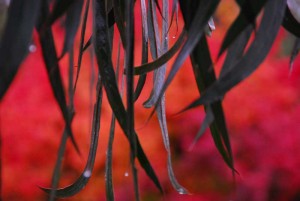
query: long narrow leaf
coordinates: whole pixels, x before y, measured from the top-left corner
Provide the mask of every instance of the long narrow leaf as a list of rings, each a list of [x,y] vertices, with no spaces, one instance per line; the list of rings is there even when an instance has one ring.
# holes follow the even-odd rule
[[[275,1],[268,1],[265,7],[263,16],[262,21],[258,30],[255,38],[253,42],[244,56],[231,70],[225,74],[216,82],[198,99],[188,106],[188,108],[194,107],[203,104],[208,104],[218,100],[222,99],[226,92],[250,75],[254,71],[255,71],[261,62],[263,61],[270,49],[278,32],[284,16],[285,6],[286,0],[277,0]],[[273,16],[276,15],[276,18]]]
[[[83,172],[82,173],[78,179],[72,184],[66,187],[54,190],[56,191],[55,193],[56,197],[64,198],[72,196],[76,194],[82,190],[86,185],[91,177],[94,165],[96,154],[98,143],[99,134],[100,126],[100,120],[102,104],[102,82],[100,76],[98,77],[97,90],[97,98],[96,103],[94,106],[93,123],[92,127],[91,140],[90,148],[87,162]],[[44,188],[40,188],[43,190],[48,193],[50,193],[51,189]]]
[[[287,5],[286,7],[285,16],[283,21],[282,24],[284,28],[293,34],[298,37],[300,37],[300,24],[294,17],[291,13],[291,12],[288,7]]]
[[[11,83],[18,70],[21,63],[26,56],[29,51],[28,49],[30,44],[35,23],[39,12],[40,4],[41,0],[12,0],[8,9],[8,13],[7,20],[0,43],[0,101],[11,84]]]
[[[244,3],[240,2],[241,8],[240,14],[238,16],[227,32],[225,37],[222,43],[219,53],[218,52],[218,57],[226,50],[239,35],[249,24],[251,26],[255,20],[256,17],[259,13],[267,1],[268,0],[250,0],[252,1],[247,0],[242,2]],[[251,14],[247,14],[250,6],[251,10],[252,10]]]
[[[109,50],[108,37],[106,21],[105,8],[104,2],[100,0],[94,0],[93,3],[94,12],[93,14],[94,20],[93,33],[94,46],[98,65],[99,69],[110,105],[113,110],[115,116],[119,123],[127,138],[129,138],[129,133],[127,133],[127,114],[123,104],[116,84],[116,80],[111,60]],[[142,167],[150,178],[158,188],[161,192],[162,189],[156,175],[151,166],[143,150],[135,133],[136,138],[137,152],[137,157]]]
[[[75,81],[74,87],[74,91],[76,90],[77,82],[78,82],[79,74],[81,69],[81,65],[84,49],[84,42],[86,27],[87,20],[89,8],[90,0],[87,0],[85,7],[85,9],[82,22],[81,32],[80,41],[79,52],[77,64],[77,69]]]
[[[196,137],[194,143],[204,131],[209,127],[216,147],[229,167],[234,171],[232,152],[227,130],[226,127],[223,109],[220,101],[213,104],[209,104],[205,105],[206,116],[204,121]],[[191,55],[191,59],[194,73],[198,89],[201,94],[204,91],[209,87],[216,81],[216,77],[214,71],[212,67],[212,62],[207,43],[205,36],[203,36],[193,51]]]
[[[68,9],[66,14],[65,25],[65,29],[66,31],[64,40],[64,44],[62,52],[60,58],[61,58],[65,55],[67,51],[69,51],[72,46],[73,46],[76,33],[80,23],[81,12],[83,7],[84,0],[76,0]]]
[[[52,32],[49,26],[44,29],[43,25],[45,21],[49,11],[49,9],[47,1],[42,1],[39,21],[36,26],[39,34],[39,39],[41,44],[43,57],[49,79],[51,84],[52,90],[62,112],[66,125],[67,130],[73,144],[77,152],[80,154],[79,148],[74,138],[71,127],[71,117],[69,114],[67,107],[65,95],[61,77],[59,69],[60,69],[57,57],[54,40]]]
[[[160,67],[171,59],[178,51],[184,42],[187,34],[185,30],[184,29],[175,43],[169,50],[153,61],[142,65],[140,66],[135,67],[135,75],[139,75],[147,73],[152,71]]]

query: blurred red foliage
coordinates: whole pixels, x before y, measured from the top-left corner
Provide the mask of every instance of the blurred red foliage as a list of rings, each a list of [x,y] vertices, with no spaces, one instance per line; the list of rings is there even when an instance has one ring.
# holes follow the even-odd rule
[[[231,172],[218,153],[208,132],[201,138],[192,151],[188,150],[204,117],[203,108],[191,110],[177,117],[171,116],[198,96],[189,61],[182,68],[167,92],[167,111],[173,157],[174,169],[179,181],[193,194],[180,196],[171,186],[167,176],[166,157],[158,125],[155,118],[145,125],[150,111],[142,108],[142,103],[150,93],[150,85],[143,93],[136,106],[136,125],[142,144],[160,179],[166,193],[162,197],[140,168],[139,175],[142,200],[203,201],[233,200],[238,201],[300,201],[300,134],[300,59],[296,60],[293,72],[289,73],[287,56],[282,56],[282,47],[290,36],[282,30],[267,59],[253,75],[226,95],[223,105],[225,111],[233,149],[236,169],[239,173],[233,178]],[[45,200],[47,196],[37,186],[50,186],[51,176],[61,135],[64,126],[62,117],[53,97],[41,56],[40,49],[37,43],[37,51],[27,57],[12,85],[1,104],[1,119],[3,179],[3,201]],[[91,104],[89,92],[90,75],[89,68],[92,62],[86,55],[83,61],[83,68],[75,98],[76,114],[73,124],[73,130],[83,152],[83,158],[77,156],[72,146],[68,143],[60,186],[68,185],[78,177],[83,168],[87,158],[90,132]],[[105,153],[107,145],[108,132],[111,115],[107,101],[105,99],[102,120],[100,138],[95,167],[90,181],[84,190],[76,196],[65,200],[105,201],[104,169]],[[116,200],[127,201],[132,200],[132,183],[130,175],[129,155],[127,142],[122,133],[117,129],[114,151],[114,180]],[[224,31],[233,18],[218,18],[218,16],[236,8],[229,4],[224,3],[225,9],[220,9],[217,15],[217,30],[209,41],[213,58],[215,58],[223,37]],[[63,32],[57,27],[55,32],[59,51],[62,43]],[[61,63],[63,76],[67,81],[67,59],[63,59]],[[140,55],[136,54],[136,62],[140,61]],[[221,62],[216,62],[217,72]],[[137,48],[141,45],[137,42]]]

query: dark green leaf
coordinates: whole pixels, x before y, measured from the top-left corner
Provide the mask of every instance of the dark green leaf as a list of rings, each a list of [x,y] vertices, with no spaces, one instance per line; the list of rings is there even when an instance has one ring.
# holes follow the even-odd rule
[[[7,21],[4,30],[0,43],[0,100],[4,96],[18,70],[21,63],[26,56],[29,50],[28,50],[31,40],[34,27],[39,11],[41,1],[31,0],[12,0],[8,10]]]

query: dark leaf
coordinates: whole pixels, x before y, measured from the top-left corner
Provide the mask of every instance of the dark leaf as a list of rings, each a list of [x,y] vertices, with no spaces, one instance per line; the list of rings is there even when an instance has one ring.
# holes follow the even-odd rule
[[[51,84],[52,90],[61,110],[66,123],[66,128],[73,144],[77,152],[80,154],[79,148],[74,138],[71,127],[71,117],[68,111],[63,85],[59,69],[60,69],[57,57],[54,40],[50,26],[43,30],[43,24],[46,19],[49,10],[48,6],[47,1],[43,1],[41,8],[40,14],[39,21],[36,26],[39,34],[39,38],[41,45],[42,49],[42,53],[48,76]]]
[[[247,26],[253,26],[256,17],[259,13],[265,4],[267,0],[244,0],[240,3],[241,9],[240,13],[227,32],[222,44],[219,52],[218,56],[219,58],[222,54],[233,42]],[[251,7],[252,9],[251,14],[249,14],[248,8]]]
[[[81,13],[83,6],[84,0],[75,0],[68,9],[66,13],[65,27],[66,35],[65,33],[64,44],[63,49],[60,58],[61,58],[68,52],[73,45],[74,43],[75,36],[77,32],[79,26]]]
[[[285,16],[282,23],[283,27],[287,30],[293,34],[297,37],[300,37],[300,23],[294,18],[289,9],[287,5],[286,7]]]
[[[41,1],[31,0],[12,0],[8,10],[7,20],[0,43],[0,101],[11,84],[11,83],[18,70],[21,63],[26,56],[29,50],[29,46],[31,41],[33,30],[39,11]]]
[[[200,130],[195,139],[195,142],[206,129],[208,125],[209,127],[215,144],[218,150],[229,167],[234,170],[233,160],[230,142],[226,126],[223,109],[220,100],[217,103],[211,104],[205,106],[206,116]],[[205,36],[203,36],[193,51],[191,55],[191,59],[194,73],[198,89],[201,94],[204,91],[209,87],[216,81],[216,77],[214,71],[208,45]]]
[[[139,75],[147,73],[152,71],[160,67],[171,59],[178,51],[182,45],[185,40],[186,35],[186,31],[184,29],[175,43],[170,49],[155,60],[151,62],[143,64],[143,65],[135,67],[135,75]]]
[[[135,200],[137,201],[141,200],[139,198],[138,177],[135,162],[137,152],[135,136],[134,121],[134,64],[133,66],[134,58],[134,4],[134,0],[127,0],[125,6],[126,31],[125,34],[126,39],[125,58],[125,66],[127,74],[126,74],[127,98],[127,132],[129,136],[130,150],[130,159],[133,176],[134,189],[135,195]]]
[[[116,83],[116,79],[113,68],[109,50],[108,36],[106,23],[105,6],[103,1],[99,0],[94,0],[94,6],[93,4],[94,11],[93,15],[94,19],[94,26],[93,34],[94,46],[99,69],[110,105],[113,110],[115,116],[119,123],[127,138],[129,138],[127,119],[127,113],[125,109]],[[146,172],[150,179],[153,181],[160,191],[162,191],[162,189],[156,175],[153,170],[146,156],[143,151],[138,139],[136,133],[134,135],[136,140],[137,150],[137,157],[141,165]]]
[[[251,25],[248,25],[233,42],[228,49],[227,55],[220,73],[220,76],[223,76],[227,72],[231,70],[231,69],[242,57],[247,44],[250,38],[253,28]]]
[[[185,60],[193,50],[195,46],[196,46],[204,32],[204,29],[206,25],[212,14],[215,10],[220,1],[218,0],[212,0],[208,2],[206,1],[202,1],[200,2],[194,17],[188,30],[188,37],[185,43],[179,53],[164,84],[164,85],[161,90],[159,98],[161,98],[169,85],[180,68]],[[180,7],[184,6],[185,8],[185,1],[180,1]]]
[[[87,0],[85,7],[84,15],[83,17],[81,31],[80,41],[79,52],[77,64],[77,69],[75,81],[74,87],[74,91],[76,90],[77,82],[78,82],[79,74],[81,69],[82,55],[83,57],[84,47],[84,42],[86,27],[87,20],[89,8],[90,0]],[[91,41],[91,38],[90,39]]]
[[[284,0],[278,0],[274,1],[268,1],[265,7],[263,16],[262,21],[258,30],[255,38],[253,42],[244,56],[232,69],[221,77],[197,100],[192,103],[188,108],[194,107],[203,104],[208,104],[218,100],[222,99],[226,92],[250,75],[254,71],[256,70],[259,65],[264,59],[269,51],[272,45],[277,34],[284,16],[285,5],[286,1]],[[273,16],[276,15],[276,18]]]
[[[147,17],[147,13],[146,4],[145,0],[141,0],[141,9],[142,27],[142,57],[141,64],[149,63],[148,62],[148,32]],[[140,75],[138,81],[135,91],[134,97],[135,101],[137,100],[141,93],[145,84],[146,80],[147,74],[142,74],[144,75]]]
[[[97,86],[97,98],[96,103],[94,106],[93,123],[92,127],[91,140],[90,148],[87,162],[83,172],[77,180],[72,184],[66,187],[55,190],[55,194],[57,198],[58,197],[63,198],[72,196],[76,194],[82,190],[86,185],[90,178],[93,170],[96,154],[98,143],[99,133],[100,127],[101,105],[102,107],[102,84],[100,76],[99,75]],[[40,188],[43,190],[48,193],[50,193],[51,189],[44,188]]]
[[[56,20],[62,16],[67,13],[68,10],[71,6],[74,3],[79,0],[55,0],[54,3],[52,11],[49,15],[45,21],[47,27],[52,25]]]
[[[56,163],[54,168],[52,177],[50,195],[48,200],[50,201],[54,201],[56,196],[56,190],[58,186],[60,175],[61,168],[66,146],[66,144],[68,136],[67,129],[65,128],[62,136],[58,151]],[[69,65],[69,81],[68,85],[69,90],[68,91],[70,99],[69,108],[69,112],[72,119],[73,119],[74,115],[74,95],[73,84],[74,60],[74,50],[70,48]]]

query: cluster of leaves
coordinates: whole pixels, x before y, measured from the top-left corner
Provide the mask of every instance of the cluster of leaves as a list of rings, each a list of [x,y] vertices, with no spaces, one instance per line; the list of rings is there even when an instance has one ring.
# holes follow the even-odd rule
[[[140,6],[142,22],[142,60],[140,66],[134,66],[134,43],[135,39],[134,24],[134,11],[135,1],[131,0],[126,1],[118,0],[109,1],[99,0],[93,0],[90,5],[90,0],[69,0],[65,1],[53,0],[48,1],[22,0],[12,0],[8,8],[7,18],[0,43],[0,98],[3,98],[18,70],[20,65],[28,53],[34,29],[37,31],[45,65],[53,92],[65,120],[65,129],[62,136],[56,164],[53,174],[51,188],[43,190],[50,194],[49,200],[53,200],[57,197],[67,197],[72,196],[82,190],[89,180],[93,169],[96,153],[100,127],[100,121],[103,93],[104,89],[113,112],[106,161],[106,171],[105,176],[108,200],[114,200],[112,173],[112,152],[116,119],[127,138],[130,146],[130,157],[136,200],[139,200],[138,177],[135,163],[137,159],[144,170],[159,190],[163,192],[162,186],[144,152],[137,135],[134,124],[134,105],[145,85],[147,75],[153,72],[153,88],[149,99],[144,103],[144,107],[153,109],[151,116],[156,114],[159,120],[163,140],[167,153],[168,175],[173,186],[181,195],[189,192],[177,182],[172,167],[170,145],[165,110],[165,92],[185,60],[190,57],[197,86],[201,96],[182,110],[184,111],[201,105],[205,106],[206,116],[201,128],[195,138],[195,143],[209,126],[215,144],[227,165],[235,172],[231,148],[222,107],[222,99],[227,92],[255,71],[267,55],[277,35],[279,29],[282,25],[295,36],[300,37],[300,25],[294,18],[286,5],[286,0],[235,0],[240,8],[240,13],[231,25],[226,34],[219,53],[218,58],[227,50],[227,54],[219,76],[215,74],[206,37],[208,24],[221,0],[204,1],[182,0],[173,0],[171,6],[169,0],[140,0]],[[79,178],[69,186],[58,189],[59,175],[67,139],[70,138],[77,152],[81,155],[79,147],[72,133],[71,125],[75,112],[73,101],[76,85],[80,72],[81,62],[84,52],[89,46],[93,47],[98,66],[98,78],[96,90],[96,102],[94,108],[89,156],[84,170]],[[65,38],[62,53],[58,57],[51,27],[55,21],[65,16]],[[184,28],[174,45],[170,49],[168,45],[168,37],[170,25],[174,17],[178,16],[179,8],[184,20]],[[114,35],[115,30],[120,34],[121,42],[117,51],[124,50],[125,54],[125,63],[124,68],[120,68],[119,61],[115,67],[112,61]],[[68,53],[70,59],[69,78],[69,87],[66,95],[62,82],[59,60]],[[81,18],[81,36],[76,76],[73,80],[74,68],[74,40],[80,25]],[[93,13],[93,28],[92,35],[88,41],[84,41],[89,10]],[[173,56],[178,53],[168,75],[166,75],[166,64]],[[299,50],[299,45],[297,40],[292,56],[292,61]],[[121,73],[126,80],[125,85],[118,83],[118,78]],[[126,91],[126,108],[123,102],[123,87]],[[263,13],[261,20],[257,23],[259,13]],[[138,76],[138,83],[134,84],[134,76]],[[254,39],[250,41],[251,33],[255,33]],[[163,20],[159,28],[158,17]],[[171,9],[171,19],[168,17]],[[151,62],[148,55],[152,57]]]

